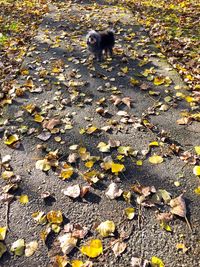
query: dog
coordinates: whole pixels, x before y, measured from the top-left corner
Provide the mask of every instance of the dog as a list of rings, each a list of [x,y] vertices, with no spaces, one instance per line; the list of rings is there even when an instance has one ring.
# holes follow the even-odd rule
[[[93,30],[91,30],[87,35],[86,37],[88,49],[95,57],[98,61],[102,61],[103,55],[103,51],[104,51],[106,56],[108,56],[108,52],[112,58],[113,54],[113,48],[115,43],[115,39],[113,30],[102,31],[100,32]]]

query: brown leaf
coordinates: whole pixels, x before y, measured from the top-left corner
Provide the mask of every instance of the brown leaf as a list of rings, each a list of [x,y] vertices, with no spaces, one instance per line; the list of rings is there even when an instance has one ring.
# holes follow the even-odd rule
[[[125,97],[121,99],[123,100],[122,101],[127,107],[131,108],[131,98],[129,97]]]
[[[60,119],[57,118],[53,118],[49,120],[45,120],[42,125],[43,125],[43,128],[45,128],[49,130],[52,130],[56,125],[60,124]]]
[[[169,204],[170,204],[171,208],[171,213],[185,218],[186,216],[186,206],[184,198],[182,196],[183,194],[180,195],[180,196],[176,198],[171,200]]]
[[[164,222],[162,221],[167,222],[168,222],[172,220],[173,218],[173,214],[169,212],[164,212],[166,213],[158,213],[156,219],[160,222]]]
[[[124,242],[119,241],[121,240],[117,240],[117,242],[115,241],[113,241],[114,245],[113,243],[112,249],[115,255],[115,257],[117,257],[121,255],[125,250],[127,246],[128,245]]]

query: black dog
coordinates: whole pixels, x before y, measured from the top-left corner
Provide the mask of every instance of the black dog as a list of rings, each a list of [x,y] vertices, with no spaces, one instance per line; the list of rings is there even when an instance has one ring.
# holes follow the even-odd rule
[[[103,51],[104,51],[106,56],[108,55],[108,51],[111,57],[113,54],[113,49],[115,42],[114,32],[111,30],[99,32],[93,30],[89,32],[86,38],[87,38],[87,42],[88,50],[96,57],[98,61],[101,61],[102,59]]]

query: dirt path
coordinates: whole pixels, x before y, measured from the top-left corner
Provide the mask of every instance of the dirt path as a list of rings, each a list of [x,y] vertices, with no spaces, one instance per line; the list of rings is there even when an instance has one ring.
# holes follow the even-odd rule
[[[196,267],[200,265],[199,256],[200,251],[199,234],[199,196],[193,192],[198,185],[198,179],[192,172],[193,168],[180,159],[180,154],[200,144],[199,135],[199,125],[195,122],[186,128],[176,123],[181,111],[188,108],[186,103],[177,99],[175,87],[183,88],[178,92],[184,92],[185,86],[179,77],[151,42],[143,28],[137,24],[131,12],[124,7],[95,1],[69,1],[66,3],[60,2],[50,6],[50,13],[46,15],[32,43],[22,68],[22,74],[19,78],[18,90],[26,92],[4,111],[3,120],[8,119],[0,128],[1,137],[11,134],[19,136],[21,145],[13,150],[0,139],[0,156],[12,155],[7,170],[11,167],[15,175],[20,177],[19,189],[14,191],[15,199],[9,204],[9,230],[5,242],[8,250],[13,242],[20,238],[24,238],[26,243],[37,239],[39,246],[33,257],[15,256],[7,251],[0,260],[0,265],[16,267],[23,266],[52,266],[52,257],[60,253],[56,248],[55,241],[58,236],[63,234],[63,225],[69,223],[88,227],[90,233],[76,245],[80,248],[87,240],[98,238],[102,240],[104,248],[110,247],[110,243],[125,232],[129,237],[124,238],[127,248],[119,257],[115,257],[111,248],[106,250],[103,255],[93,260],[95,266],[131,266],[131,257],[141,257],[150,261],[153,256],[161,258],[167,267]],[[137,205],[137,195],[131,188],[135,183],[166,190],[175,198],[184,192],[187,210],[187,215],[192,227],[192,233],[184,219],[175,216],[170,223],[173,232],[168,232],[162,229],[156,219],[156,213],[170,210],[170,206],[163,203],[149,208]],[[85,37],[89,28],[106,29],[109,24],[113,25],[116,35],[115,58],[106,60],[101,64],[93,61],[86,50]],[[48,212],[52,210],[60,210],[65,217],[59,234],[49,234],[45,244],[40,238],[40,233],[46,226],[36,224],[31,215],[37,211]],[[102,239],[94,229],[94,225],[110,219],[115,223],[117,230],[115,237]],[[71,199],[61,191],[71,185],[78,184],[82,186],[88,185],[87,179],[92,184],[90,191],[84,198]],[[122,197],[112,200],[106,197],[105,193],[112,180],[124,191],[132,193],[131,204]],[[79,157],[72,165],[74,173],[69,179],[63,180],[58,177],[70,154],[75,152]],[[109,140],[120,141],[121,146],[131,146],[135,152],[117,153],[117,146],[107,148],[107,153],[101,152],[97,146],[101,142],[108,144]],[[106,156],[112,156],[113,161],[124,165],[126,169],[123,173],[116,174],[101,168]],[[54,159],[59,167],[51,166],[48,172],[36,168],[36,161],[44,159],[50,152],[54,152]],[[0,202],[0,226],[6,226],[6,204]],[[132,221],[125,218],[124,209],[131,206],[136,208],[136,216]],[[89,170],[84,166],[87,161],[95,162],[91,170],[95,170],[95,174],[89,178],[82,174]],[[76,247],[69,256],[69,259],[80,259],[85,262],[87,257],[82,255]],[[162,164],[150,164],[149,157],[155,154],[160,155],[163,159]],[[25,206],[16,198],[22,194],[28,195],[29,201]],[[161,75],[167,79],[159,86],[155,85],[153,79]],[[189,249],[185,253],[176,249],[178,243],[184,244]],[[54,197],[45,201],[40,195],[47,191]],[[85,148],[92,156],[99,157],[96,161],[84,152],[81,153],[80,147]],[[9,183],[7,179],[0,179],[1,188]],[[152,141],[157,141],[159,146],[148,146]],[[120,103],[116,106],[111,99],[117,98]],[[71,145],[78,145],[77,150],[70,150]],[[45,127],[44,120],[53,124]],[[128,108],[130,97],[132,101],[131,108]],[[125,97],[125,104],[119,101]],[[5,173],[5,163],[1,171]],[[149,192],[151,197],[156,194]],[[55,118],[60,122],[55,123]],[[191,159],[195,159],[192,153]],[[97,175],[99,180],[96,184]]]

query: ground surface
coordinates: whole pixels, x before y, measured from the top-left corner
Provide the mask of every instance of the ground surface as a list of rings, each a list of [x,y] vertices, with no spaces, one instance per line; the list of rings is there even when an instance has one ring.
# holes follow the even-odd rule
[[[0,225],[5,226],[7,221],[9,228],[5,242],[8,250],[13,242],[21,237],[27,243],[36,239],[40,245],[32,257],[18,257],[7,251],[0,260],[0,266],[51,266],[52,258],[57,254],[54,248],[55,235],[50,234],[45,243],[40,239],[40,233],[46,226],[39,225],[32,219],[32,214],[37,211],[60,210],[65,218],[63,224],[70,223],[88,227],[90,232],[84,239],[79,241],[78,247],[95,237],[102,239],[106,249],[103,255],[93,260],[95,266],[131,266],[131,258],[135,256],[150,260],[154,256],[161,258],[167,267],[196,267],[200,265],[199,256],[200,251],[199,218],[199,196],[193,192],[199,185],[199,178],[192,173],[193,166],[187,164],[189,160],[199,162],[194,152],[194,146],[200,146],[200,127],[198,122],[194,121],[189,125],[178,125],[177,120],[181,118],[181,111],[190,109],[189,104],[177,96],[177,92],[185,93],[185,85],[179,76],[151,42],[145,29],[138,25],[132,13],[124,7],[100,1],[67,1],[67,3],[58,1],[51,4],[49,13],[45,16],[36,36],[30,46],[29,51],[21,69],[21,74],[18,79],[19,92],[26,91],[3,111],[1,130],[0,149],[1,157],[11,154],[11,160],[7,167],[11,166],[15,175],[20,177],[19,189],[14,192],[15,197],[9,205],[8,219],[6,219],[6,203],[0,203]],[[135,183],[167,190],[173,199],[184,192],[188,218],[192,227],[191,232],[184,218],[174,217],[170,224],[173,232],[168,232],[161,228],[156,218],[156,212],[168,211],[170,207],[164,204],[149,208],[137,204],[137,194],[130,188]],[[89,28],[106,29],[110,23],[116,32],[116,44],[113,59],[107,59],[102,63],[95,62],[88,54],[84,40]],[[84,198],[71,199],[60,191],[74,184],[88,185],[88,181],[81,176],[86,170],[84,157],[80,152],[79,147],[85,147],[91,155],[101,157],[92,168],[105,175],[95,184],[93,176],[90,191]],[[107,220],[113,220],[119,234],[124,231],[130,236],[124,241],[128,247],[119,257],[115,257],[109,243],[118,237],[102,238],[94,229],[94,225]],[[107,144],[109,140],[120,141],[121,146],[130,146],[139,153],[135,156],[126,154],[120,162],[116,148],[112,148],[106,153],[100,152],[97,146],[101,141]],[[79,146],[75,152],[81,157],[71,164],[75,172],[69,179],[63,180],[58,177],[69,154],[74,153],[69,148],[75,144]],[[122,197],[112,200],[106,197],[105,192],[112,180],[123,190],[132,192],[131,204]],[[52,167],[48,172],[36,168],[36,162],[43,159],[51,151],[57,151],[59,168]],[[100,165],[105,157],[112,155],[114,161],[124,165],[126,169],[123,173],[116,174],[102,169]],[[20,147],[10,147],[4,143],[6,134],[16,134],[20,139]],[[111,94],[120,98],[128,97],[132,100],[131,108],[124,104],[115,105],[111,100]],[[125,218],[124,209],[131,206],[136,207],[136,216],[132,221]],[[82,255],[76,247],[69,256],[70,259],[79,259],[85,262],[87,257]],[[148,158],[154,154],[159,155],[165,160],[160,164],[151,164]],[[48,121],[56,117],[60,123],[48,129],[44,125],[44,120]],[[40,194],[47,191],[54,197],[52,201],[44,201]],[[20,203],[17,196],[28,195],[29,201],[25,206]],[[182,243],[188,248],[187,252],[177,250],[176,245]],[[167,77],[160,86],[153,82],[158,77]],[[180,158],[184,151],[192,152],[184,161]],[[151,141],[159,141],[159,146],[148,148]],[[1,179],[0,183],[2,187],[10,183],[8,179]],[[109,112],[104,115],[95,110],[100,107]],[[98,129],[90,133],[87,128],[94,125]],[[6,164],[2,164],[2,173],[6,168]],[[138,160],[142,160],[143,166],[139,166]],[[127,112],[120,115],[120,109]],[[48,136],[48,140],[43,140]]]

